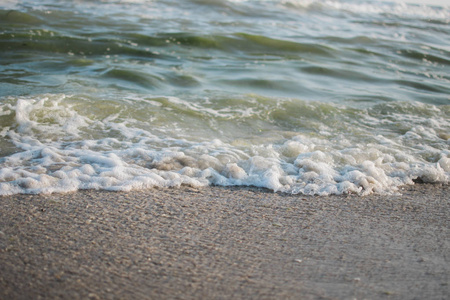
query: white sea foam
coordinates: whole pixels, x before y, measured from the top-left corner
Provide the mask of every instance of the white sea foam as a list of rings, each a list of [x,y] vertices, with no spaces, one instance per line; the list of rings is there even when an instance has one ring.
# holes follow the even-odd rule
[[[242,185],[264,187],[275,191],[321,195],[351,193],[364,195],[372,193],[396,193],[400,185],[411,184],[417,177],[426,182],[450,182],[450,159],[449,142],[439,137],[439,132],[449,129],[448,119],[428,121],[429,129],[420,126],[428,117],[416,117],[413,121],[407,116],[397,115],[395,119],[378,120],[378,122],[392,122],[411,129],[403,134],[384,136],[375,133],[372,137],[372,142],[365,142],[369,136],[362,136],[352,140],[342,134],[337,136],[315,136],[303,133],[292,134],[287,138],[272,142],[262,139],[245,144],[225,141],[215,138],[175,139],[171,136],[157,136],[150,131],[136,126],[136,120],[125,118],[120,111],[107,118],[94,118],[88,115],[89,109],[82,111],[75,101],[86,101],[81,97],[76,100],[60,95],[45,95],[29,98],[9,98],[1,103],[2,118],[14,117],[14,122],[4,125],[3,136],[16,146],[16,150],[0,159],[0,194],[69,192],[81,189],[101,189],[123,191],[148,188],[187,185],[197,186],[216,185]],[[204,119],[209,112],[202,107],[190,106],[191,110],[201,111]],[[171,103],[186,107],[182,99],[169,99]],[[96,104],[93,102],[83,102],[84,106]],[[416,103],[416,108],[424,105]],[[375,122],[371,117],[368,122]],[[149,104],[153,107],[165,108]],[[214,111],[211,118],[216,117]]]

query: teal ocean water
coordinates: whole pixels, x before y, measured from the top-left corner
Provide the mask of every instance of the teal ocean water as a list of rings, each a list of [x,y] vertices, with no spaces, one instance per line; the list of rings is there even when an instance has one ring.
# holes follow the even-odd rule
[[[219,185],[258,186],[281,192],[320,195],[351,193],[362,195],[373,193],[397,193],[401,186],[419,182],[450,183],[450,8],[379,1],[335,0],[233,0],[75,0],[2,0],[0,6],[0,194],[69,192],[84,189],[129,190],[186,185],[198,186]]]

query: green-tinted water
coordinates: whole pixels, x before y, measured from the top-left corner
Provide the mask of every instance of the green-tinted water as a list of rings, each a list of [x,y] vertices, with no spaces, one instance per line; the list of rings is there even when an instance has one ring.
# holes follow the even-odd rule
[[[254,185],[287,192],[309,194],[395,192],[398,186],[417,180],[448,183],[450,168],[449,134],[450,130],[450,76],[448,71],[450,62],[450,12],[448,8],[398,4],[372,1],[152,1],[67,1],[48,0],[37,3],[33,1],[9,1],[0,8],[0,194],[53,192],[92,188],[122,190],[185,184]]]

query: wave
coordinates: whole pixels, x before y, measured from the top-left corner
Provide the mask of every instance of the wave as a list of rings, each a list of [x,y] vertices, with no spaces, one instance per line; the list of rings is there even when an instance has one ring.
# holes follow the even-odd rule
[[[65,192],[81,189],[130,190],[158,186],[197,185],[254,185],[282,192],[326,195],[348,193],[395,193],[404,185],[420,181],[449,183],[449,76],[445,71],[449,64],[448,8],[365,1],[211,1],[81,0],[76,2],[49,0],[39,1],[10,1],[0,8],[0,55],[0,194]]]
[[[412,4],[404,3],[399,3],[387,1],[350,1],[328,0],[319,1],[313,0],[282,0],[283,5],[294,8],[303,10],[324,12],[335,11],[339,11],[356,14],[384,15],[408,18],[417,18],[439,20],[447,22],[450,20],[450,11],[448,6],[437,6]]]
[[[0,179],[0,194],[68,192],[83,189],[128,190],[168,186],[245,185],[262,187],[281,192],[323,195],[350,193],[361,194],[398,192],[400,186],[418,181],[448,183],[450,178],[450,153],[448,149],[450,138],[449,106],[436,106],[417,103],[397,103],[381,104],[362,110],[328,104],[287,99],[283,100],[250,95],[236,99],[212,98],[201,104],[171,97],[147,98],[137,95],[125,97],[122,101],[94,99],[84,96],[46,95],[3,99],[0,112],[1,133],[2,147]]]

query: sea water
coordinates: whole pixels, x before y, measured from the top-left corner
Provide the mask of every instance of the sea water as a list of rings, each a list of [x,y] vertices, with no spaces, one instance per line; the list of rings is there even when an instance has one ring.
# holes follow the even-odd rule
[[[279,192],[319,195],[354,193],[361,195],[373,193],[397,193],[401,186],[424,182],[449,184],[450,173],[450,7],[378,1],[338,0],[182,0],[1,0],[0,8],[0,194],[69,192],[81,189],[101,189],[119,191],[186,185],[198,187],[211,185],[264,187]]]

